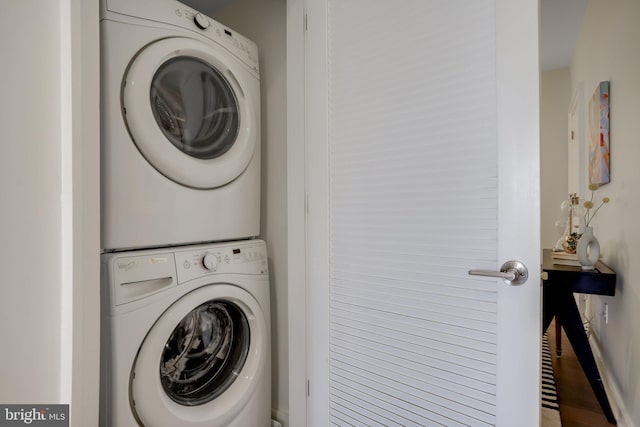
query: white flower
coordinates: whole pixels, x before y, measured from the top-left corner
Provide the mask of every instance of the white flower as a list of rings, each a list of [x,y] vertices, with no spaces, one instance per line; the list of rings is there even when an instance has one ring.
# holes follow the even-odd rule
[[[608,197],[604,197],[601,202],[599,206],[594,210],[593,214],[591,214],[591,209],[595,206],[593,202],[594,192],[599,188],[599,184],[589,184],[589,190],[591,190],[591,200],[586,201],[582,204],[586,210],[585,215],[585,227],[588,227],[591,221],[595,216],[600,209],[604,204],[609,203],[610,199]]]

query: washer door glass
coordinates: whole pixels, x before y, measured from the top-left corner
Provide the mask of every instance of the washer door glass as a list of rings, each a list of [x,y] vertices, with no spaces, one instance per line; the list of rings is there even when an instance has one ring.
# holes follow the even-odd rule
[[[173,331],[166,343],[161,357],[159,371],[162,386],[167,395],[176,403],[187,406],[200,405],[209,402],[219,396],[233,383],[246,361],[250,343],[250,333],[249,324],[243,312],[233,303],[221,300],[210,300],[194,309],[185,316]]]
[[[259,76],[219,45],[182,37],[174,37],[159,40],[144,47],[132,60],[122,81],[121,108],[124,122],[132,141],[146,161],[158,172],[176,183],[190,188],[207,190],[224,186],[239,177],[246,169],[258,151],[260,139],[259,114]]]
[[[163,63],[153,77],[150,92],[150,99],[154,117],[163,134],[177,148],[186,154],[199,159],[210,159],[218,157],[227,152],[232,146],[237,138],[239,127],[239,108],[234,92],[224,76],[209,64],[197,58],[191,57],[175,57]]]

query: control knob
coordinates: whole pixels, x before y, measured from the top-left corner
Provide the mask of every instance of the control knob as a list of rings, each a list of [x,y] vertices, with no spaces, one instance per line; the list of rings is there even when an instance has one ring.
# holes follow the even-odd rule
[[[204,268],[208,270],[212,270],[216,268],[217,264],[217,258],[212,254],[206,254],[203,258],[202,260],[202,264]]]
[[[195,23],[197,27],[203,30],[207,29],[210,25],[210,21],[209,20],[206,16],[201,13],[196,13],[194,17],[194,23]]]

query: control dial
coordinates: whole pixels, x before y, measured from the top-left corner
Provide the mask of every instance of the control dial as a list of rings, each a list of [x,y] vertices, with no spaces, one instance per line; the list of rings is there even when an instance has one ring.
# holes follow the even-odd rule
[[[197,27],[203,30],[207,29],[210,25],[210,21],[209,20],[206,16],[201,13],[196,13],[194,17],[194,23],[195,23]]]
[[[212,270],[216,268],[217,264],[217,258],[212,254],[206,254],[203,258],[202,260],[202,264],[204,268],[208,270]]]

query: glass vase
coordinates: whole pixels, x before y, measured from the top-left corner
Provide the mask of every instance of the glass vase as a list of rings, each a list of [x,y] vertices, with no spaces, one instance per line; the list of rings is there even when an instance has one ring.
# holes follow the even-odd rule
[[[580,200],[576,193],[569,195],[568,199],[561,204],[561,219],[556,222],[556,226],[561,234],[561,236],[554,247],[554,251],[559,252],[576,253],[578,241],[582,233],[583,214],[584,210],[580,204]]]

